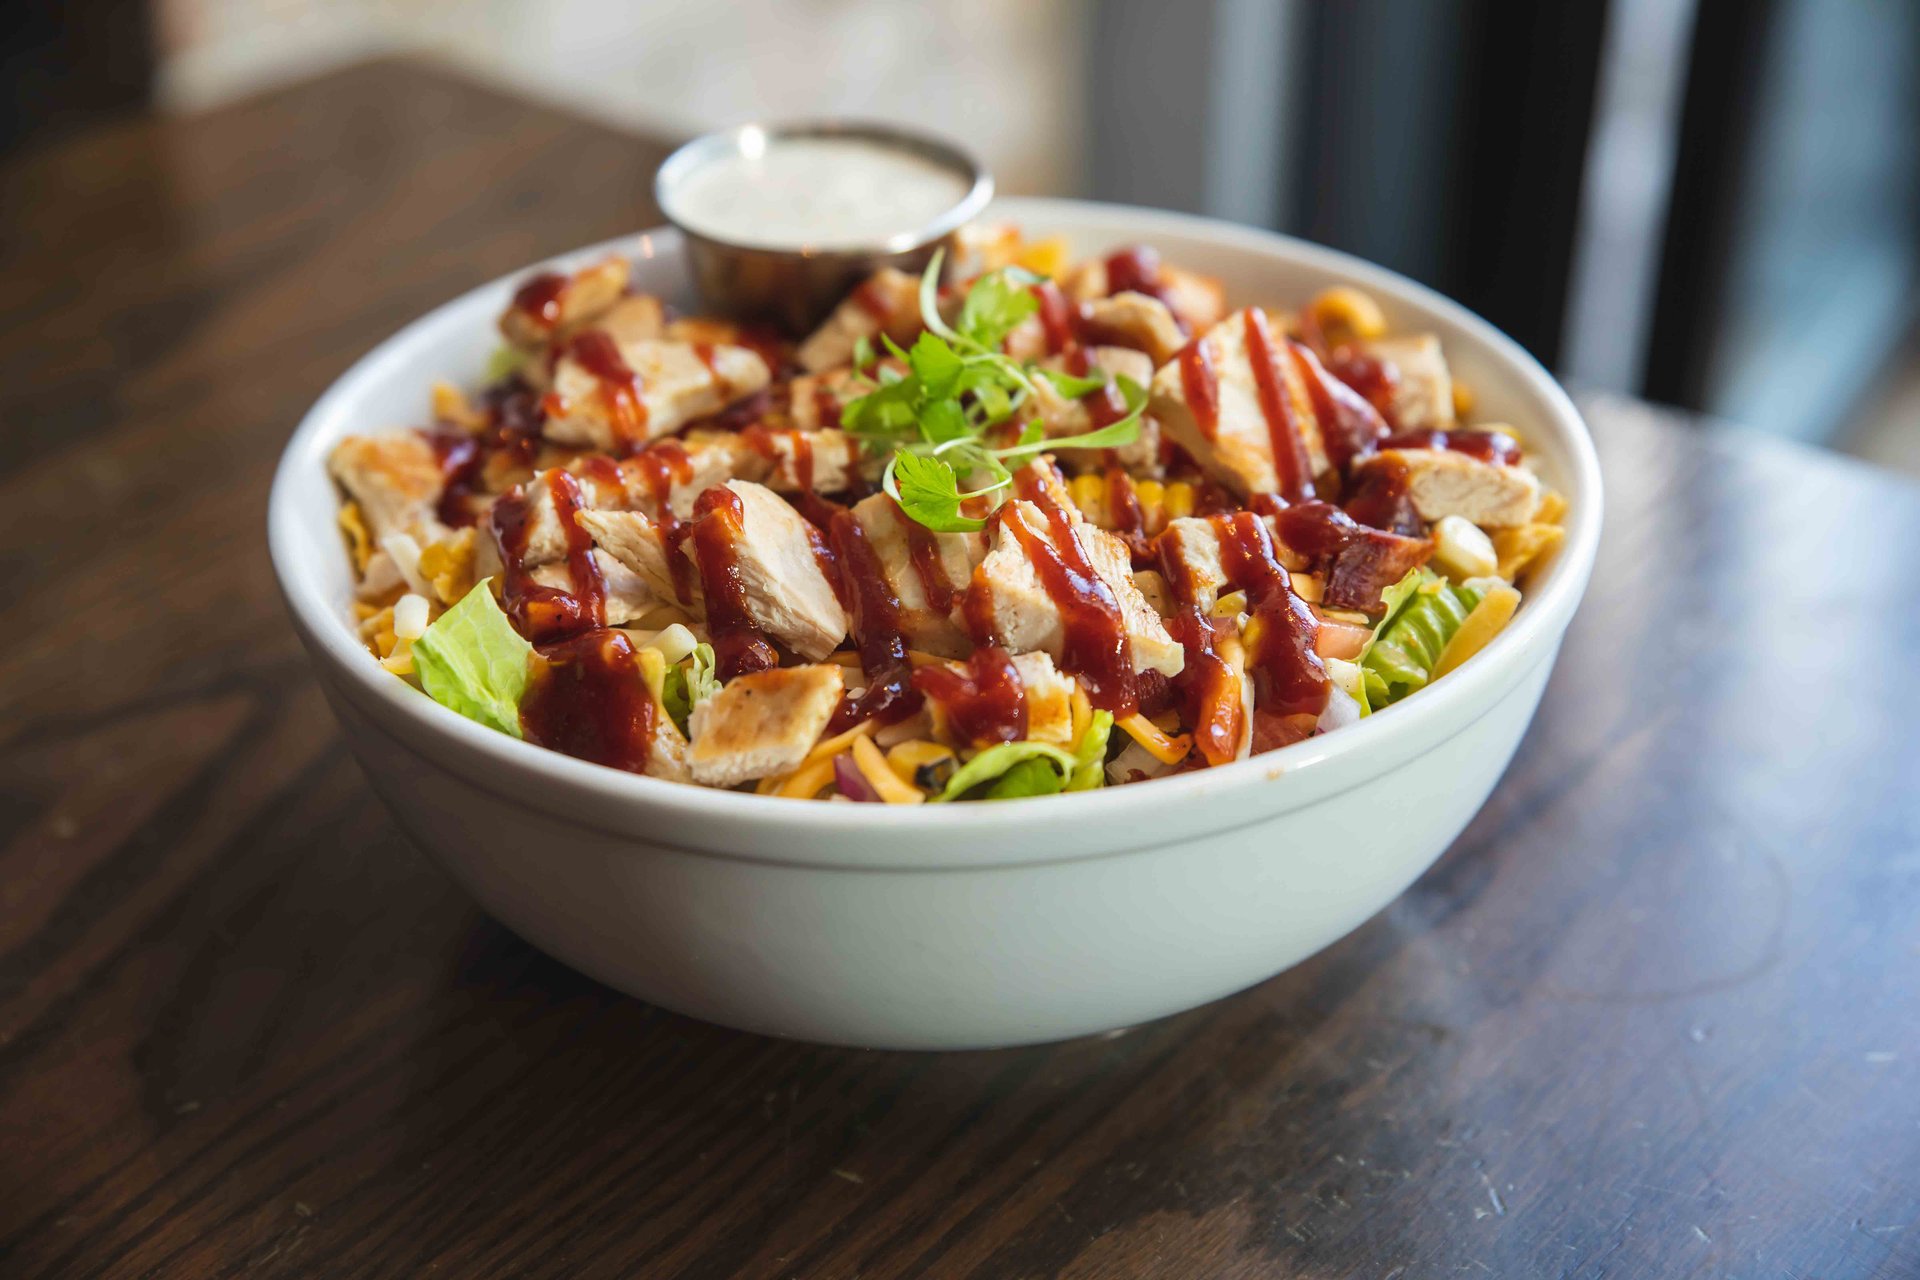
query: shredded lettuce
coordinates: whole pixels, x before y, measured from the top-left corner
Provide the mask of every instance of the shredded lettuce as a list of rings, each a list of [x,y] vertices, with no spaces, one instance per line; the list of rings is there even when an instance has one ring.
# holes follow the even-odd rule
[[[1066,791],[1092,790],[1105,784],[1105,759],[1114,722],[1111,712],[1099,710],[1094,713],[1075,751],[1075,764],[1065,786]]]
[[[1063,788],[1062,776],[1049,760],[1030,758],[1015,764],[987,789],[983,799],[996,800],[1058,794]]]
[[[1423,568],[1415,567],[1396,583],[1382,590],[1383,611],[1378,622],[1374,625],[1372,635],[1353,662],[1358,677],[1366,656],[1383,632],[1397,617],[1402,608],[1423,583],[1434,579],[1435,575]],[[1362,718],[1372,712],[1372,707],[1366,680],[1357,677],[1346,689],[1358,704]]]
[[[1484,594],[1484,586],[1473,582],[1454,584],[1422,568],[1383,593],[1389,611],[1360,659],[1363,714],[1395,702],[1426,685],[1443,649]],[[1408,582],[1417,574],[1421,576],[1409,589]]]
[[[485,383],[489,385],[504,381],[520,371],[529,359],[529,354],[514,347],[503,345],[492,352],[488,360],[484,376]]]
[[[1061,789],[1062,780],[1070,774],[1076,763],[1075,757],[1058,747],[1034,740],[998,744],[982,751],[956,770],[941,793],[930,798],[934,802],[952,801],[985,784],[1003,782],[1016,766],[1029,762],[1039,763],[1053,775],[1054,784],[1049,792],[1018,789],[1035,785],[1035,776],[1032,770],[1023,770],[1016,781],[1008,783],[1010,795],[1050,794]],[[990,789],[987,798],[1007,798],[1007,794],[996,797]]]
[[[1073,753],[1047,743],[1028,741],[999,744],[982,751],[954,772],[941,793],[930,798],[935,802],[953,801],[976,791],[978,799],[997,800],[1091,789],[1103,785],[1105,757],[1114,719],[1109,711],[1096,711]]]
[[[710,644],[701,641],[691,652],[691,664],[687,667],[673,667],[666,672],[661,692],[662,702],[669,715],[684,735],[688,734],[692,709],[719,691],[720,683],[716,674],[717,659]]]
[[[435,701],[468,718],[518,738],[522,736],[518,708],[528,681],[533,647],[516,632],[495,601],[485,579],[424,630],[411,649],[423,690]]]

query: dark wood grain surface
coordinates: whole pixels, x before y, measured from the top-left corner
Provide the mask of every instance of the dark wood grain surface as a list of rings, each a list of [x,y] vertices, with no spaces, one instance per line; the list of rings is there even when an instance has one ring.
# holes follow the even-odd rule
[[[0,1276],[661,1277],[1605,1276],[1914,1277],[1920,1257],[1920,492],[1862,467],[1589,400],[1611,490],[1606,548],[1537,720],[1494,799],[1432,873],[1351,938],[1249,993],[1129,1033],[1043,1049],[937,1056],[825,1050],[726,1032],[634,1003],[548,960],[478,913],[396,830],[343,749],[280,612],[261,537],[269,467],[300,412],[353,358],[420,310],[525,261],[650,222],[648,180],[663,148],[510,100],[413,65],[365,66],[192,120],[115,126],[6,163],[0,183],[0,567]]]

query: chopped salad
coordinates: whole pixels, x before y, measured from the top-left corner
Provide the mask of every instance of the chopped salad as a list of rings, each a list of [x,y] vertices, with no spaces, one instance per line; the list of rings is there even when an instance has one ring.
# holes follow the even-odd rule
[[[1287,306],[1229,306],[1223,284],[1128,245],[1070,264],[1065,244],[993,226],[966,228],[920,277],[882,269],[800,341],[722,317],[686,315],[634,288],[625,259],[527,278],[500,319],[502,343],[482,388],[434,387],[429,426],[343,439],[331,454],[342,528],[357,574],[356,624],[373,660],[449,709],[497,731],[592,762],[677,782],[789,797],[897,804],[1010,799],[1132,783],[1248,758],[1349,724],[1417,693],[1483,648],[1515,615],[1527,579],[1561,543],[1564,501],[1536,476],[1516,427],[1473,421],[1473,402],[1434,334],[1393,332],[1373,298],[1344,287]]]

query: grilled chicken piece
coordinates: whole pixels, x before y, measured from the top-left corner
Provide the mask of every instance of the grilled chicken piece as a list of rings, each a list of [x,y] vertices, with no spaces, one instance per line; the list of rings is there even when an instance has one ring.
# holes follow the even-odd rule
[[[1116,384],[1111,391],[1069,400],[1046,379],[1038,379],[1035,406],[1049,438],[1085,433],[1105,424],[1106,419],[1096,422],[1089,405],[1108,395],[1111,405],[1124,411],[1124,400]],[[1111,381],[1124,376],[1145,390],[1151,384],[1154,368],[1152,359],[1141,351],[1115,346],[1099,346],[1086,349],[1084,364],[1060,356],[1043,361],[1043,367],[1072,373],[1076,367],[1086,369],[1085,377],[1104,372]],[[1137,479],[1162,475],[1159,424],[1143,412],[1135,441],[1110,451],[1091,451],[1069,455],[1069,462],[1086,467],[1104,467],[1108,453]]]
[[[1211,423],[1207,406],[1189,403],[1185,354],[1161,367],[1154,378],[1149,408],[1167,434],[1188,451],[1207,472],[1241,496],[1281,490],[1281,479],[1274,457],[1273,430],[1264,409],[1247,334],[1254,308],[1234,313],[1195,341],[1206,344],[1214,373]],[[1269,321],[1265,324],[1276,373],[1275,386],[1290,407],[1305,452],[1307,477],[1322,475],[1330,466],[1325,442],[1304,377],[1282,328]]]
[[[1176,581],[1187,599],[1204,610],[1211,610],[1228,581],[1223,561],[1218,527],[1215,520],[1202,517],[1183,517],[1170,521],[1154,542],[1169,571],[1170,587]]]
[[[952,261],[953,278],[964,280],[1012,265],[1018,257],[1023,244],[1022,234],[1016,224],[968,222],[955,231]]]
[[[582,510],[577,519],[595,541],[597,551],[605,552],[637,576],[657,597],[698,608],[701,603],[696,575],[689,573],[684,576],[694,595],[692,600],[682,598],[671,569],[670,554],[661,526],[648,516],[635,511]]]
[[[532,568],[563,560],[568,552],[568,533],[562,524],[553,497],[552,471],[543,471],[538,473],[522,487],[527,506],[527,525],[525,545],[520,561],[525,567]],[[594,499],[594,487],[583,482],[578,486],[583,500],[591,503]]]
[[[977,616],[991,619],[992,640],[1015,654],[1043,650],[1059,661],[1064,652],[1066,635],[1062,612],[1050,595],[1018,536],[1002,522],[994,527],[991,550],[976,570],[969,591],[984,593],[986,608]],[[1185,662],[1182,646],[1169,635],[1159,616],[1143,597],[1132,577],[1130,555],[1123,541],[1076,517],[1068,527],[1096,576],[1104,583],[1117,604],[1130,647],[1134,672],[1157,671],[1169,676],[1178,674]],[[1035,503],[1018,498],[1001,514],[1001,521],[1018,521],[1039,541],[1054,545],[1053,524]]]
[[[727,787],[790,771],[800,764],[826,727],[844,691],[842,668],[832,663],[799,667],[775,668],[734,678],[717,693],[694,708],[689,724],[693,735],[686,761],[694,781],[711,786]]]
[[[547,413],[545,434],[553,441],[616,454],[675,431],[693,419],[716,413],[730,404],[767,386],[772,375],[759,355],[745,348],[728,346],[706,348],[687,343],[651,340],[612,344],[618,362],[609,369],[583,345],[589,335],[582,334],[565,344],[554,368],[551,392],[543,403]]]
[[[864,336],[878,344],[878,336],[884,332],[903,346],[911,342],[921,327],[918,279],[894,268],[883,268],[855,289],[800,346],[797,354],[800,365],[810,373],[850,364],[858,340]]]
[[[645,579],[604,550],[595,547],[593,556],[605,584],[604,608],[606,626],[619,626],[638,619],[662,602]],[[568,565],[562,560],[531,568],[530,576],[537,584],[570,592],[573,587]]]
[[[1392,365],[1397,375],[1390,416],[1397,430],[1450,430],[1456,425],[1451,375],[1438,337],[1429,333],[1411,336],[1379,339],[1361,344],[1365,353]]]
[[[1357,465],[1356,473],[1397,462],[1407,468],[1407,494],[1420,517],[1432,523],[1456,514],[1483,528],[1504,528],[1528,523],[1540,503],[1540,482],[1531,472],[1521,467],[1489,462],[1449,449],[1392,449],[1379,452]]]
[[[668,781],[686,783],[693,781],[688,762],[689,744],[670,715],[658,707],[653,720],[653,732],[645,768],[646,775]]]
[[[604,332],[621,344],[660,339],[667,336],[667,314],[665,305],[659,298],[648,295],[632,295],[621,297],[584,327]]]
[[[541,348],[552,338],[572,332],[615,305],[625,292],[632,271],[626,258],[612,257],[579,270],[549,290],[536,290],[533,296],[520,292],[499,319],[500,330],[512,345],[525,349]],[[523,286],[523,290],[535,282],[531,278]]]
[[[1188,340],[1173,311],[1158,299],[1136,292],[1124,292],[1108,298],[1096,299],[1083,304],[1082,328],[1092,342],[1129,348],[1146,354],[1155,367],[1165,364]]]
[[[1142,351],[1116,346],[1096,346],[1085,349],[1085,362],[1078,365],[1068,357],[1053,357],[1041,362],[1043,368],[1076,376],[1104,376],[1114,387],[1115,403],[1120,404],[1116,379],[1125,377],[1145,389],[1152,383],[1155,362]],[[1097,427],[1089,407],[1100,393],[1077,399],[1070,399],[1060,392],[1049,379],[1036,379],[1037,398],[1036,405],[1048,436],[1054,437],[1085,433]]]
[[[851,624],[813,550],[811,526],[785,501],[764,486],[736,479],[725,486],[738,498],[741,510],[741,537],[734,548],[750,617],[760,629],[809,661],[821,661],[846,638]],[[681,550],[694,559],[694,544],[690,538]]]
[[[735,479],[724,486],[740,500],[742,532],[733,549],[744,591],[746,611],[756,627],[810,661],[824,659],[848,635],[849,619],[813,552],[809,525],[786,502],[764,486]],[[664,598],[703,608],[704,591],[695,590],[695,600],[686,600],[677,592],[661,527],[639,512],[582,511],[579,519],[598,545],[636,573]],[[686,538],[680,549],[697,571],[696,535]],[[697,583],[699,574],[682,571],[684,582]],[[700,518],[719,519],[715,513]]]
[[[593,506],[617,506],[640,510],[658,517],[663,495],[667,507],[679,518],[688,517],[700,492],[734,478],[752,478],[764,472],[766,461],[736,433],[720,433],[708,436],[694,434],[682,439],[659,441],[617,464],[621,493],[616,496],[603,493],[604,485],[598,488]]]
[[[1193,332],[1201,331],[1218,322],[1226,313],[1224,286],[1217,279],[1158,262],[1157,255],[1152,255],[1158,287],[1173,315]],[[1087,259],[1067,272],[1060,282],[1068,295],[1078,301],[1089,302],[1119,296],[1127,291],[1114,291],[1110,267],[1113,257]]]
[[[808,431],[840,427],[844,408],[872,388],[849,367],[796,377],[787,384],[787,416],[795,428]],[[899,362],[889,358],[881,364],[900,368]]]
[[[987,550],[987,538],[983,533],[935,533],[911,521],[892,498],[881,492],[862,500],[851,509],[899,602],[899,627],[909,647],[948,657],[964,657],[972,648],[952,609]],[[917,541],[926,549],[918,561],[912,552]]]
[[[772,454],[770,469],[763,482],[778,493],[840,493],[849,488],[855,476],[860,455],[859,445],[853,437],[837,429],[811,431],[768,431],[758,438]]]
[[[1146,569],[1134,571],[1134,582],[1143,598],[1158,616],[1164,619],[1174,615],[1177,605],[1166,577],[1159,570]]]
[[[423,544],[436,540],[447,531],[435,512],[445,484],[440,461],[431,442],[415,432],[401,432],[375,437],[348,436],[337,443],[329,459],[329,471],[358,505],[375,543],[391,533],[414,534]]]

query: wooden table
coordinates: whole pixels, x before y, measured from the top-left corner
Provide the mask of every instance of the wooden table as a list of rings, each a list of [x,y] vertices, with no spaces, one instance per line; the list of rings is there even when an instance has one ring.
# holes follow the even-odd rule
[[[261,537],[269,467],[300,411],[358,354],[430,304],[543,255],[649,223],[648,179],[662,149],[408,65],[362,67],[190,120],[116,126],[7,163],[0,183],[4,554],[0,816],[0,1275],[49,1276],[1582,1276],[1898,1277],[1920,1274],[1920,953],[1920,492],[1857,465],[1589,400],[1610,483],[1607,546],[1536,723],[1492,801],[1439,865],[1377,919],[1314,960],[1241,996],[1125,1034],[1033,1050],[934,1056],[820,1049],[723,1031],[632,1002],[548,960],[483,916],[402,839],[346,754],[282,616]]]

